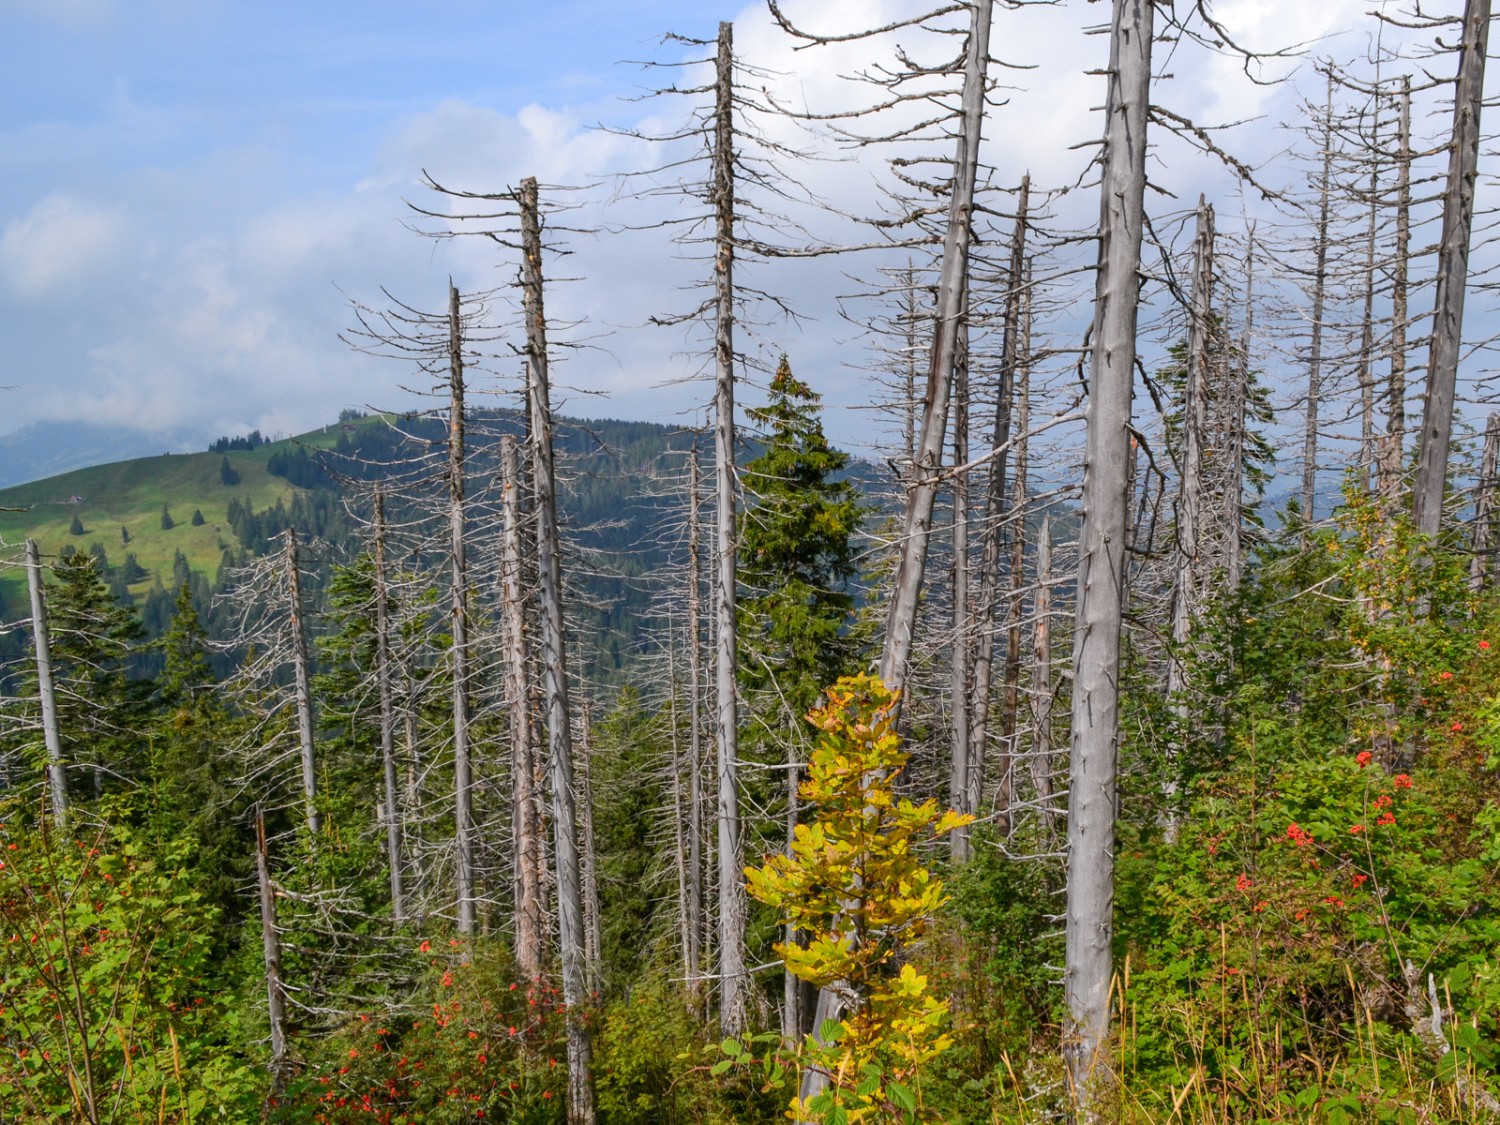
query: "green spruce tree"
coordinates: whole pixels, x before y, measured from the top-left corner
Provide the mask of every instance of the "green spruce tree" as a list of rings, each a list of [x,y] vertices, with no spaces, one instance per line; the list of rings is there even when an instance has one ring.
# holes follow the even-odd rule
[[[853,483],[839,477],[848,466],[848,455],[831,447],[822,429],[820,397],[794,375],[784,355],[771,384],[768,404],[747,411],[765,443],[763,452],[745,467],[746,506],[741,522],[739,576],[745,588],[741,601],[741,678],[765,724],[781,730],[802,729],[802,716],[819,702],[821,690],[849,670],[856,656],[847,633],[855,605],[850,586],[857,572],[856,549],[863,510]],[[766,708],[783,712],[775,721],[763,714]]]

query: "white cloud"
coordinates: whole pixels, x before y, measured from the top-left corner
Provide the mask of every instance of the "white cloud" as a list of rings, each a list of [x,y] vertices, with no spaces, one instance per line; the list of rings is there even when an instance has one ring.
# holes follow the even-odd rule
[[[7,222],[0,240],[0,277],[11,291],[24,297],[41,298],[96,283],[117,263],[127,248],[128,230],[124,212],[119,207],[98,205],[64,194],[53,194],[40,201],[24,217]]]

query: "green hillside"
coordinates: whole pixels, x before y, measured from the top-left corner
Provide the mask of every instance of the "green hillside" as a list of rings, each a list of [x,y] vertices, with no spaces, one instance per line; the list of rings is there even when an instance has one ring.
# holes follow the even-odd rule
[[[27,538],[34,538],[45,555],[58,553],[69,547],[86,552],[99,543],[117,566],[131,553],[148,575],[131,584],[131,594],[141,598],[157,577],[170,577],[177,552],[181,552],[194,570],[212,577],[225,549],[237,546],[226,516],[231,499],[261,509],[290,499],[297,490],[286,479],[269,474],[265,468],[272,455],[302,448],[330,448],[336,443],[342,427],[332,426],[244,452],[167,454],[88,468],[0,490],[0,508],[21,510],[0,511],[0,562],[19,560]],[[25,599],[23,572],[7,567],[0,574],[0,606],[19,607]],[[226,458],[240,483],[227,486],[221,477],[221,465]],[[164,504],[175,525],[169,531],[161,526]],[[205,517],[201,527],[191,524],[195,509]],[[83,535],[71,533],[75,517],[83,524]],[[352,425],[376,424],[379,418],[365,418]]]

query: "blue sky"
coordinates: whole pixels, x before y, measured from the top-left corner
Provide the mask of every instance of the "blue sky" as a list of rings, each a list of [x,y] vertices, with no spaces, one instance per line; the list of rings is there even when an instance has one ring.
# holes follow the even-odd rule
[[[868,63],[857,51],[793,52],[756,3],[591,0],[303,3],[258,0],[0,0],[0,386],[0,434],[39,419],[80,419],[179,432],[193,446],[226,431],[294,432],[324,422],[344,406],[402,405],[401,372],[352,352],[337,339],[351,324],[349,298],[378,303],[382,286],[410,303],[438,305],[450,274],[463,289],[506,284],[515,269],[488,247],[432,243],[410,232],[406,199],[431,204],[419,181],[422,168],[458,185],[494,189],[533,173],[545,183],[580,183],[654,162],[642,147],[590,127],[598,122],[657,130],[681,124],[683,107],[632,101],[655,77],[620,59],[682,59],[687,48],[660,42],[666,30],[711,38],[720,19],[733,19],[742,55],[777,71],[765,80],[781,95],[820,108],[851,97],[838,76]],[[690,250],[641,232],[577,237],[551,275],[583,278],[557,287],[554,311],[588,347],[563,356],[564,408],[578,414],[688,420],[700,418],[707,391],[685,379],[701,372],[701,349],[691,332],[636,329],[648,317],[695,303],[687,287],[703,275]],[[1107,4],[1069,3],[998,15],[995,52],[1038,68],[1004,75],[1019,86],[987,126],[987,156],[1000,183],[1029,168],[1040,183],[1070,184],[1087,171],[1088,150],[1068,148],[1097,136],[1104,38],[1081,33],[1108,17]],[[762,364],[783,349],[828,399],[830,431],[855,448],[872,448],[868,342],[832,302],[874,267],[830,262],[770,268],[764,284],[801,300],[806,323],[771,322],[744,337],[745,352]],[[1249,150],[1275,151],[1272,124],[1296,96],[1243,83],[1236,63],[1182,50],[1172,59],[1171,104],[1207,119],[1268,115],[1242,142]],[[1357,22],[1364,0],[1221,0],[1216,9],[1250,38],[1302,39]],[[841,161],[804,170],[815,190],[842,203],[876,200],[879,175],[867,162]],[[810,24],[833,29],[911,8],[902,0],[793,0],[787,7]],[[614,228],[688,213],[685,202],[610,203],[602,187],[579,224]],[[1173,158],[1170,178],[1184,200],[1224,187],[1219,172]],[[1084,216],[1098,205],[1080,192],[1058,206]]]

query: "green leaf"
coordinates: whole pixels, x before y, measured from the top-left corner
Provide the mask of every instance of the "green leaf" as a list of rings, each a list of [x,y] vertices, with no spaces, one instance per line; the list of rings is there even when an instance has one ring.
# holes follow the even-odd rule
[[[843,1031],[841,1022],[833,1019],[823,1021],[819,1029],[819,1038],[826,1043],[835,1043],[842,1037]]]
[[[711,1066],[711,1074],[717,1077],[727,1072],[734,1063],[733,1059],[726,1058],[718,1061]]]
[[[887,1085],[886,1092],[891,1101],[901,1109],[909,1113],[914,1113],[916,1109],[916,1099],[912,1091],[904,1085],[898,1082],[892,1081]]]
[[[1455,1039],[1458,1047],[1466,1049],[1473,1049],[1479,1045],[1480,1039],[1477,1029],[1469,1025],[1462,1025],[1457,1028]]]
[[[728,1037],[721,1042],[720,1049],[722,1053],[734,1059],[740,1058],[744,1054],[744,1049],[739,1040],[733,1037]]]

